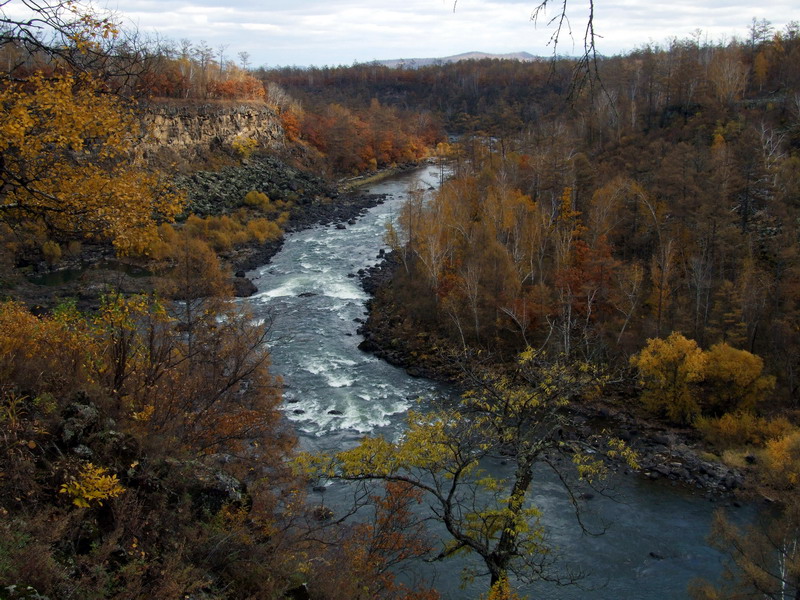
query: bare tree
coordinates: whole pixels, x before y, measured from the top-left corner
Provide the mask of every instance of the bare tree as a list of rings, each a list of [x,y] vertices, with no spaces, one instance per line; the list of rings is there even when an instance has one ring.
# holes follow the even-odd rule
[[[150,68],[150,62],[157,53],[153,44],[132,28],[122,30],[119,16],[109,11],[98,11],[69,0],[0,0],[0,48],[14,48],[17,52],[13,61],[8,53],[6,78],[16,78],[21,67],[52,65],[65,66],[75,72],[88,73],[105,81],[112,90],[128,94],[137,93],[136,84],[142,74]],[[24,17],[15,16],[26,13]]]
[[[593,91],[596,85],[603,89],[602,83],[598,75],[599,68],[596,44],[598,36],[594,27],[594,19],[595,7],[594,0],[589,0],[586,15],[582,39],[582,50],[575,64],[571,94],[576,94],[587,86]],[[532,12],[530,17],[534,24],[542,23],[554,29],[547,44],[553,46],[553,58],[557,58],[559,46],[563,41],[564,35],[574,40],[573,29],[568,14],[569,0],[539,0]],[[547,12],[549,7],[556,7],[552,15],[548,17]],[[453,7],[455,13],[458,0],[454,0]]]
[[[225,54],[230,44],[220,44],[217,48],[217,52],[220,75],[224,75],[225,65]]]

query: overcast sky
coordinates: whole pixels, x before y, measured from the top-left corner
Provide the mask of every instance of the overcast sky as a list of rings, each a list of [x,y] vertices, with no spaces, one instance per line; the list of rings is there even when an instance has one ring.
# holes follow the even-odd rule
[[[536,25],[529,19],[538,0],[459,0],[455,12],[452,0],[105,0],[106,6],[143,31],[176,40],[187,38],[195,42],[204,40],[215,49],[226,44],[225,57],[234,60],[242,50],[249,53],[252,66],[299,65],[336,65],[387,59],[443,57],[470,51],[501,53],[525,51],[535,55],[551,55],[552,47],[547,44],[553,29],[546,27],[546,20]],[[700,30],[701,40],[715,41],[746,36],[752,18],[770,20],[778,30],[791,20],[800,21],[800,1],[796,0],[692,0],[596,0],[595,21],[599,51],[605,55],[624,52],[650,42],[662,43],[670,37],[685,38]],[[558,49],[562,55],[579,52],[587,14],[587,0],[569,0],[575,44],[565,35]]]

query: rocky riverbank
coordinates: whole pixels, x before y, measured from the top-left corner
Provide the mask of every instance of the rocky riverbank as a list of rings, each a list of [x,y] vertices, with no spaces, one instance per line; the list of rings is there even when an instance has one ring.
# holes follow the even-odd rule
[[[404,314],[403,309],[392,302],[388,289],[396,269],[403,267],[393,251],[378,256],[382,259],[378,264],[358,272],[362,287],[372,298],[367,301],[368,316],[357,332],[365,338],[358,347],[363,351],[369,352],[393,365],[403,368],[413,377],[421,377],[456,384],[461,371],[451,360],[447,360],[446,353],[430,351],[433,347],[445,348],[449,343],[438,337],[434,332],[417,330],[412,323]]]
[[[694,490],[712,500],[733,494],[745,486],[745,477],[743,473],[712,459],[696,432],[692,430],[666,427],[629,408],[631,402],[636,402],[635,398],[624,399],[612,397],[585,405],[575,403],[572,407],[575,428],[569,435],[584,439],[594,436],[601,438],[612,436],[622,439],[637,453],[639,468],[637,474],[650,480],[662,480]]]
[[[639,409],[635,397],[623,398],[617,393],[612,393],[609,399],[572,405],[574,429],[564,434],[575,439],[591,440],[600,448],[604,438],[617,437],[627,442],[638,454],[639,470],[634,472],[622,463],[611,467],[652,480],[660,480],[692,490],[714,500],[731,495],[745,486],[745,474],[712,459],[696,433],[689,429],[670,428],[650,419]],[[411,375],[454,383],[458,380],[459,370],[443,353],[431,349],[446,347],[446,342],[429,331],[418,332],[403,313],[402,308],[393,304],[388,290],[395,270],[403,266],[393,253],[387,253],[380,263],[359,273],[363,289],[373,297],[367,303],[369,315],[358,331],[364,338],[360,348],[404,369]]]
[[[175,185],[186,191],[189,201],[187,212],[203,215],[223,214],[239,206],[244,196],[251,190],[263,191],[272,199],[290,202],[289,219],[284,228],[286,232],[296,231],[319,225],[345,227],[367,209],[385,201],[380,195],[358,193],[358,189],[341,192],[333,185],[308,173],[292,167],[273,157],[259,157],[241,166],[225,168],[215,172],[200,172],[178,179]],[[0,282],[0,286],[10,296],[23,301],[37,311],[47,311],[68,299],[75,299],[79,308],[85,310],[97,308],[102,295],[113,289],[125,294],[146,293],[154,290],[154,276],[147,268],[147,262],[142,259],[116,257],[110,244],[83,244],[81,252],[73,256],[67,256],[55,265],[48,264],[42,256],[30,256]],[[232,281],[237,296],[244,297],[254,293],[255,287],[245,276],[245,272],[267,263],[281,249],[283,238],[271,242],[245,244],[219,255],[235,275]]]

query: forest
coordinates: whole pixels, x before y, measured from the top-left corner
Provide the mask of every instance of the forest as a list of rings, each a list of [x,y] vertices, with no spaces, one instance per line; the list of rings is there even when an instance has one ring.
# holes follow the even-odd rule
[[[638,469],[636,451],[612,432],[587,439],[563,437],[574,410],[604,403],[675,432],[714,460],[745,474],[741,500],[770,503],[766,516],[743,530],[718,513],[709,540],[729,558],[722,582],[696,581],[686,593],[697,599],[795,597],[800,591],[800,502],[800,52],[800,24],[780,30],[754,19],[748,39],[714,44],[693,38],[646,45],[621,56],[601,57],[585,79],[576,79],[576,59],[476,60],[411,69],[361,63],[348,67],[253,69],[245,52],[234,62],[204,42],[152,40],[122,29],[109,16],[67,3],[44,4],[37,10],[46,32],[3,15],[0,40],[0,448],[0,598],[439,598],[432,586],[396,577],[405,563],[473,552],[485,566],[487,599],[516,599],[515,584],[547,577],[548,557],[543,535],[545,517],[530,501],[535,467],[553,467],[573,500],[573,484],[599,481],[613,464]],[[406,366],[443,361],[448,379],[457,370],[463,398],[428,413],[410,412],[403,440],[367,437],[357,446],[332,454],[303,454],[281,409],[282,383],[270,370],[270,325],[233,298],[237,253],[278,242],[312,207],[337,205],[336,181],[422,162],[436,165],[443,177],[439,191],[416,189],[385,233],[393,271],[371,304],[370,324],[403,353]],[[273,113],[282,133],[280,151],[245,136],[216,149],[203,167],[210,171],[264,166],[305,172],[303,190],[256,185],[224,205],[191,196],[180,182],[194,174],[135,152],[149,138],[142,116],[154,107],[201,106],[257,106]],[[107,288],[80,298],[33,306],[24,281],[33,268],[50,272],[97,255],[126,261],[155,275],[138,295]],[[309,488],[321,479],[349,481],[361,492],[350,514],[340,515],[307,501]],[[418,506],[429,506],[452,538],[442,548],[429,539]],[[508,480],[485,474],[481,462],[499,456],[514,466]]]

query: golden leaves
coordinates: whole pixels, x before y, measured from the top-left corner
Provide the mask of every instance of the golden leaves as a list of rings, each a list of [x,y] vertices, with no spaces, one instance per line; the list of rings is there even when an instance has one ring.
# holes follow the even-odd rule
[[[693,423],[702,413],[719,414],[734,410],[751,410],[759,400],[775,386],[775,377],[761,375],[764,361],[751,353],[733,348],[725,343],[716,344],[708,351],[701,350],[696,342],[674,331],[669,337],[650,339],[644,349],[630,359],[631,365],[638,369],[644,385],[642,400],[652,410],[663,413],[671,420],[683,424]]]
[[[15,226],[33,219],[44,219],[49,228],[71,235],[112,239],[121,252],[135,250],[153,234],[154,218],[172,220],[182,207],[184,198],[162,186],[156,175],[133,168],[129,156],[133,145],[140,135],[140,125],[118,98],[104,92],[101,83],[86,76],[81,77],[65,74],[46,78],[39,72],[22,82],[10,84],[0,91],[0,151],[3,155],[2,176],[7,184],[0,202],[0,219]]]
[[[116,475],[108,475],[106,468],[95,466],[91,463],[87,463],[77,477],[73,477],[67,482],[61,485],[59,493],[64,493],[70,496],[74,505],[83,508],[88,508],[94,503],[101,506],[104,500],[116,497],[124,492],[125,488],[120,485]]]

